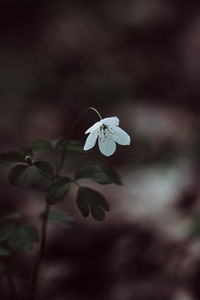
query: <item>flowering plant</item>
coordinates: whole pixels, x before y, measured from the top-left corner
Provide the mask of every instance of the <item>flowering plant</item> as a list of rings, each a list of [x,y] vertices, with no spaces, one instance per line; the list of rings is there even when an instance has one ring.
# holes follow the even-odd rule
[[[19,149],[6,153],[0,155],[0,163],[11,167],[8,173],[8,178],[11,185],[16,186],[25,183],[30,175],[30,170],[34,168],[41,177],[45,178],[46,184],[44,192],[45,196],[45,210],[39,213],[39,217],[41,221],[41,234],[33,223],[27,223],[23,213],[19,212],[12,213],[1,218],[4,222],[0,226],[0,271],[3,274],[9,274],[8,281],[10,282],[11,273],[7,271],[9,258],[17,251],[25,251],[33,248],[34,244],[40,242],[39,251],[32,274],[30,285],[30,289],[29,300],[37,299],[37,285],[40,266],[41,261],[44,251],[46,239],[46,234],[48,221],[64,225],[69,224],[73,219],[68,213],[64,212],[54,211],[51,207],[65,198],[73,183],[78,187],[76,199],[77,206],[84,218],[90,215],[97,221],[103,221],[106,213],[109,211],[109,204],[103,195],[99,192],[90,187],[80,185],[80,179],[87,178],[99,184],[116,184],[121,185],[121,181],[119,176],[115,170],[107,164],[97,163],[78,168],[74,173],[73,177],[68,175],[64,170],[66,153],[69,151],[80,153],[90,149],[95,145],[97,138],[101,153],[108,157],[116,151],[116,143],[123,145],[130,145],[130,136],[119,127],[119,119],[115,117],[106,118],[102,119],[100,115],[96,109],[89,107],[99,115],[100,121],[97,122],[84,133],[89,133],[84,146],[80,141],[71,140],[69,137],[55,140],[38,139],[34,141],[29,145]],[[45,159],[41,159],[40,155],[49,152],[54,152],[54,163],[50,162]],[[16,290],[12,283],[10,289],[13,297],[16,298]]]

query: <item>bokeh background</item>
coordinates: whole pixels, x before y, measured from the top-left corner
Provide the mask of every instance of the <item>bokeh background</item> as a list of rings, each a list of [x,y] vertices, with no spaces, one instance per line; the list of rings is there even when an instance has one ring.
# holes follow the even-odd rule
[[[200,142],[199,100],[200,94],[200,2],[192,0],[105,0],[98,1],[80,0],[71,1],[33,0],[0,0],[0,151],[5,152],[21,147],[40,137],[52,139],[67,135],[73,122],[87,106],[95,106],[104,117],[119,116],[121,127],[131,135],[133,141],[129,147],[118,147],[116,153],[109,159],[102,156],[96,148],[81,156],[71,153],[66,160],[66,169],[70,171],[72,166],[86,160],[109,162],[122,176],[123,186],[99,186],[86,181],[105,195],[112,209],[102,224],[90,219],[83,219],[75,204],[75,188],[56,208],[70,213],[77,219],[70,230],[49,224],[47,246],[41,270],[40,291],[39,299],[66,300],[200,300],[200,245],[199,241],[200,231],[199,205]],[[39,226],[38,214],[44,207],[43,191],[33,174],[27,184],[14,188],[9,185],[7,177],[8,168],[1,167],[0,178],[0,214],[21,210],[31,217],[31,222]],[[21,300],[27,288],[27,283],[38,248],[24,255],[17,253],[10,263],[15,273],[15,282]],[[85,141],[84,131],[97,120],[97,116],[90,110],[81,120],[73,131],[72,138]],[[1,299],[11,299],[5,278],[1,276],[0,285]]]

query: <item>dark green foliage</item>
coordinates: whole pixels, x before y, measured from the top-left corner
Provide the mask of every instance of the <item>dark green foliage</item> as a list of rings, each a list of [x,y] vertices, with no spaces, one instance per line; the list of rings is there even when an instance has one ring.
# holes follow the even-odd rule
[[[13,186],[19,185],[25,182],[28,176],[27,169],[28,166],[20,164],[15,166],[10,170],[8,175],[9,181]]]
[[[7,224],[3,226],[0,230],[0,256],[6,256],[11,255],[11,253],[10,249],[16,250],[20,250],[24,251],[33,248],[33,243],[38,242],[39,238],[38,232],[34,225],[29,224],[24,225],[20,224],[18,220],[17,219],[18,222],[7,223]],[[8,245],[9,249],[6,249]]]
[[[45,177],[47,179],[52,180],[54,175],[53,173],[53,169],[51,165],[48,162],[44,161],[38,161],[33,164],[37,167],[38,171],[39,172],[41,176]]]
[[[102,164],[98,164],[100,165],[91,166],[83,168],[77,171],[75,175],[75,179],[87,178],[91,180],[100,184],[109,184],[114,183],[120,185],[122,184],[120,180],[120,178],[116,171],[115,171],[109,166]]]
[[[10,256],[11,255],[11,251],[4,247],[5,246],[0,246],[0,257],[5,256]]]
[[[35,139],[29,147],[33,152],[35,154],[36,154],[48,151],[52,149],[51,142],[49,140],[43,139],[37,139],[36,141]]]
[[[34,154],[32,150],[33,149],[27,148],[25,148],[24,151],[24,156],[25,158],[28,157],[32,158]]]
[[[48,205],[51,205],[56,203],[62,200],[69,191],[70,189],[71,184],[71,180],[67,177],[62,177],[53,181],[49,186],[46,191],[46,201]]]
[[[32,159],[34,154],[32,150],[29,148],[25,148],[24,151],[24,155],[26,163],[30,164],[31,166],[32,162]]]
[[[1,216],[1,221],[4,220],[2,221],[9,220],[19,220],[23,218],[24,218],[24,214],[21,212],[18,211],[14,212]]]
[[[9,241],[10,238],[15,234],[17,226],[15,223],[9,223],[5,225],[4,226],[4,227],[0,229],[0,243]]]
[[[25,162],[25,159],[23,154],[19,152],[15,151],[10,152],[6,153],[0,155],[0,163],[4,164],[5,165],[10,165],[14,163],[23,162]]]
[[[189,237],[192,238],[200,238],[200,215],[198,214],[196,214],[193,219],[191,223],[190,229],[189,232]]]
[[[28,224],[29,225],[24,225],[18,228],[15,233],[11,238],[9,241],[9,245],[12,249],[17,250],[25,251],[33,248],[34,243],[39,241],[39,237],[38,232],[34,225]]]
[[[69,227],[69,224],[74,220],[72,216],[70,216],[67,212],[51,211],[50,210],[48,217],[48,221],[58,224],[65,227]],[[42,212],[40,216],[40,217],[42,220],[44,216],[44,212]]]
[[[102,194],[90,188],[86,187],[83,187],[79,188],[76,201],[79,209],[84,217],[88,217],[90,212],[92,216],[95,220],[99,221],[103,221],[105,217],[105,212],[103,211],[109,211],[109,205],[106,200]]]

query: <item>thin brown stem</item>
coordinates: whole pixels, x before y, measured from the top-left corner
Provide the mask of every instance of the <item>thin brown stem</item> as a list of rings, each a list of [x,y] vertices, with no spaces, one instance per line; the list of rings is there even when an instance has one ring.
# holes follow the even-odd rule
[[[7,279],[8,287],[11,298],[12,299],[16,299],[16,300],[18,299],[17,294],[16,288],[12,272],[10,268],[10,266],[7,262],[7,269],[5,275]]]
[[[50,206],[46,205],[45,211],[43,215],[41,233],[41,240],[39,252],[34,268],[33,273],[30,289],[30,292],[28,300],[35,300],[37,296],[38,277],[40,269],[42,257],[43,257],[45,247],[46,237],[47,228],[48,218],[50,210]],[[59,163],[57,158],[57,154],[55,151],[55,157],[56,171],[55,178],[57,178],[62,170],[65,160],[66,153],[67,149],[67,144],[62,151],[60,163]],[[85,113],[86,111],[91,110],[95,111],[101,120],[102,118],[100,114],[95,108],[91,107],[89,107],[81,113],[79,117],[74,123],[70,130],[68,135],[68,139],[70,138],[72,131],[77,124]],[[77,182],[76,185],[80,186]]]
[[[76,120],[73,124],[68,134],[67,139],[69,139],[73,130],[75,127],[79,122],[83,116],[88,110],[92,110],[99,116],[100,120],[102,120],[102,116],[101,115],[98,111],[98,110],[93,107],[89,107],[85,109]],[[65,146],[61,155],[61,158],[58,170],[61,171],[63,167],[65,160],[65,158],[67,150],[67,143],[66,146]]]
[[[48,218],[50,210],[50,206],[48,205],[47,204],[43,215],[43,216],[41,232],[41,241],[40,245],[39,254],[36,261],[34,268],[31,284],[29,298],[27,299],[32,300],[36,299],[37,294],[36,296],[38,281],[38,277],[40,269],[41,263],[42,258],[44,253],[46,238],[46,232],[48,220]]]

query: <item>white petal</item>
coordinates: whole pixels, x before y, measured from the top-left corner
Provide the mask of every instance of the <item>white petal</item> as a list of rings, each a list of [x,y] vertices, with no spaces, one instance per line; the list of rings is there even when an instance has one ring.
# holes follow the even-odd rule
[[[102,121],[103,124],[108,125],[114,125],[118,126],[119,124],[119,119],[116,117],[107,117],[109,118],[104,118]]]
[[[100,127],[102,124],[102,120],[97,122],[86,131],[85,134],[92,132],[99,128],[100,128]]]
[[[84,150],[86,151],[94,147],[95,145],[98,134],[98,133],[97,129],[96,131],[91,132],[87,138],[84,146]]]
[[[112,137],[115,141],[116,142],[121,145],[130,145],[130,136],[123,130],[119,127],[116,126],[112,126]]]
[[[114,140],[110,138],[105,139],[100,137],[99,136],[98,142],[99,148],[102,154],[103,154],[108,157],[109,156],[110,156],[115,152],[116,148],[116,144]]]

